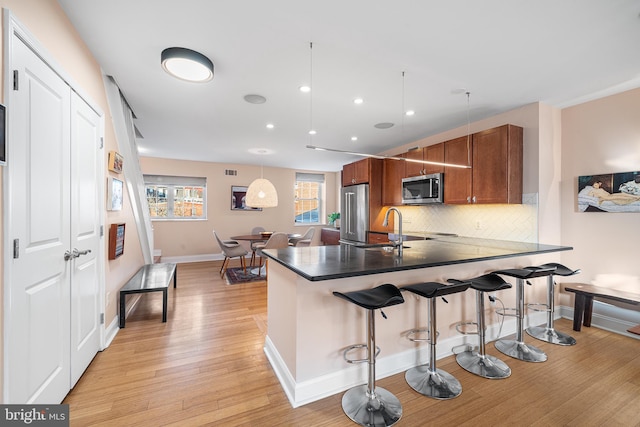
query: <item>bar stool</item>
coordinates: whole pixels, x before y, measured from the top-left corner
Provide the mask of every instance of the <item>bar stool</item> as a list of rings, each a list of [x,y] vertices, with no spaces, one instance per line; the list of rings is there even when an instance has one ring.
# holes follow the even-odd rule
[[[486,331],[484,301],[484,293],[491,292],[512,288],[510,284],[497,275],[493,274],[488,274],[474,278],[469,279],[470,287],[476,291],[476,306],[477,322],[461,324],[460,326],[464,325],[475,324],[477,327],[477,332],[479,343],[478,352],[470,350],[457,354],[456,359],[457,363],[465,370],[479,376],[490,379],[500,379],[509,377],[511,374],[511,370],[505,362],[491,355],[486,354],[485,331]],[[448,282],[453,283],[465,283],[456,279],[449,279]],[[469,334],[471,333],[458,329],[462,334]]]
[[[516,293],[516,301],[515,316],[517,320],[516,333],[516,340],[499,339],[494,346],[501,352],[509,356],[523,361],[534,362],[543,362],[547,360],[547,355],[540,349],[532,345],[524,343],[524,326],[523,322],[524,316],[524,283],[526,279],[550,275],[557,269],[553,267],[534,269],[510,269],[495,271],[493,273],[517,278]]]
[[[534,338],[553,344],[562,345],[576,345],[576,340],[572,337],[554,329],[554,314],[555,310],[554,295],[554,286],[555,284],[554,275],[567,276],[571,276],[579,273],[581,269],[572,270],[562,264],[554,263],[548,263],[539,266],[531,267],[526,267],[526,269],[543,269],[555,267],[555,270],[547,276],[547,303],[536,303],[528,304],[528,307],[534,310],[547,312],[547,323],[545,327],[537,326],[532,326],[526,329],[527,333]],[[544,307],[542,310],[535,307]]]
[[[442,400],[454,398],[460,395],[462,390],[460,382],[450,374],[436,367],[436,342],[438,333],[436,327],[436,298],[451,294],[466,291],[471,284],[470,282],[448,285],[432,282],[423,283],[405,286],[399,289],[409,291],[428,299],[427,309],[428,321],[428,336],[427,340],[415,338],[416,334],[425,330],[415,329],[409,332],[408,338],[413,342],[427,341],[430,345],[430,363],[409,369],[405,374],[406,381],[415,391],[429,397]]]
[[[397,287],[391,284],[384,284],[375,288],[343,293],[334,290],[333,295],[337,296],[366,309],[367,309],[367,359],[355,360],[347,358],[347,353],[353,349],[366,347],[360,343],[344,350],[344,357],[347,362],[351,363],[368,362],[368,384],[351,388],[343,395],[342,402],[343,411],[353,421],[364,426],[391,426],[399,420],[402,414],[402,407],[399,400],[391,393],[385,389],[375,386],[375,359],[377,355],[375,341],[375,310],[398,304],[404,303],[404,299]],[[385,319],[387,317],[381,309],[381,313]]]

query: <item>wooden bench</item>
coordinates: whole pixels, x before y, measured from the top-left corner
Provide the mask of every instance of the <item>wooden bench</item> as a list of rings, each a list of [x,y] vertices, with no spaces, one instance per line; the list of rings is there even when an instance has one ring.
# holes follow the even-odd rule
[[[130,294],[152,292],[163,292],[163,318],[162,322],[166,322],[167,318],[168,287],[173,277],[173,287],[176,288],[177,283],[176,264],[172,263],[160,263],[158,264],[148,264],[141,267],[138,271],[120,290],[120,302],[119,325],[121,329],[125,327],[126,304],[126,295]]]
[[[593,301],[594,297],[636,305],[640,304],[640,294],[636,294],[603,287],[579,283],[563,283],[564,291],[575,293],[573,328],[574,331],[581,331],[581,324],[590,328],[593,308]]]

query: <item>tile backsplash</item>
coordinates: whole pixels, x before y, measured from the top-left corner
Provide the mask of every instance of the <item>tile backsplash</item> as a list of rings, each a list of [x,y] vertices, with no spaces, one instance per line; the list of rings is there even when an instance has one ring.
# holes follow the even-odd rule
[[[537,193],[523,194],[523,204],[519,205],[446,205],[442,204],[419,206],[398,206],[403,216],[403,235],[410,231],[454,233],[463,236],[493,239],[529,242],[538,242],[538,197]]]

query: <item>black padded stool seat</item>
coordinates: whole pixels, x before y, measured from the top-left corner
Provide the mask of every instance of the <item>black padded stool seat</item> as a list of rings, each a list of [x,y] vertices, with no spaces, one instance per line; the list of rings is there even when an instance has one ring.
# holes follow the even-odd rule
[[[342,402],[343,411],[353,421],[363,426],[379,426],[384,427],[394,425],[402,417],[402,407],[398,398],[384,388],[375,386],[375,355],[376,351],[375,336],[375,310],[403,303],[404,299],[399,289],[391,284],[384,284],[374,288],[350,292],[332,292],[336,296],[342,298],[367,310],[367,345],[358,344],[350,347],[345,351],[345,360],[351,363],[355,362],[346,358],[346,354],[349,349],[366,347],[367,359],[361,362],[367,361],[368,367],[368,380],[367,384],[351,388],[343,395]]]
[[[524,325],[524,283],[525,279],[547,276],[553,273],[557,267],[544,267],[546,268],[522,269],[509,269],[494,271],[493,273],[517,278],[516,295],[516,318],[517,322],[516,331],[516,340],[501,339],[495,342],[495,346],[499,351],[511,357],[521,360],[531,362],[543,362],[547,360],[547,355],[540,349],[532,345],[524,343],[523,339]]]
[[[526,269],[538,271],[544,269],[554,268],[554,271],[547,274],[547,303],[535,303],[527,305],[534,310],[547,312],[547,321],[546,326],[531,326],[525,330],[529,335],[535,338],[552,344],[563,345],[576,345],[576,339],[567,334],[554,330],[554,314],[555,310],[554,295],[554,289],[555,283],[553,275],[566,276],[571,276],[579,273],[581,270],[573,270],[561,264],[555,263],[547,263],[542,265],[526,267]],[[535,307],[543,306],[545,310],[541,310]]]
[[[472,283],[465,282],[449,285],[433,282],[426,282],[402,287],[401,290],[409,291],[428,299],[427,309],[428,317],[428,341],[430,345],[430,364],[422,365],[411,368],[405,374],[406,381],[414,390],[426,396],[442,400],[454,398],[460,395],[462,390],[460,382],[449,373],[436,367],[436,343],[437,339],[436,316],[436,309],[435,298],[466,291]],[[408,338],[413,341],[426,341],[423,339],[413,339],[411,335],[425,330],[417,329],[409,332]]]
[[[426,298],[433,298],[465,291],[471,286],[471,282],[462,282],[450,285],[434,282],[426,282],[417,284],[404,286],[399,289],[402,290],[406,290],[414,293]]]
[[[366,309],[373,310],[403,303],[404,300],[398,288],[391,284],[384,284],[375,288],[344,293],[336,291],[333,292],[333,295],[340,297]]]
[[[476,322],[478,339],[479,343],[477,351],[471,350],[465,351],[456,355],[456,361],[465,370],[479,376],[490,379],[502,379],[511,376],[511,370],[506,363],[494,356],[486,354],[486,348],[485,335],[486,329],[484,313],[484,293],[489,292],[493,292],[511,288],[512,286],[498,275],[490,273],[467,280],[471,283],[470,287],[476,291],[476,312],[477,320]],[[448,282],[453,283],[464,283],[456,279],[449,279]]]

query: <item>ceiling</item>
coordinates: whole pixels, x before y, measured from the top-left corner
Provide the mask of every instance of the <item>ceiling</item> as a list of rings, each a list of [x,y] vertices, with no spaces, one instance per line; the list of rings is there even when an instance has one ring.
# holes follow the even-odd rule
[[[143,138],[137,140],[142,156],[333,171],[358,158],[349,154],[313,151],[305,147],[311,145],[373,154],[466,124],[475,121],[537,101],[563,107],[617,91],[640,87],[640,1],[636,0],[386,0],[179,0],[58,0],[106,74],[114,77],[137,116],[135,124]],[[188,83],[169,76],[159,65],[162,49],[176,46],[197,50],[215,63],[215,77],[207,83]],[[242,97],[255,93],[267,98],[264,104],[249,104]],[[395,123],[390,129],[376,129],[375,123]],[[312,84],[312,93],[300,93],[299,86]],[[416,111],[412,118],[402,114],[408,108]],[[254,154],[255,149],[266,149],[273,154]],[[360,106],[352,102],[359,96],[365,100]],[[311,125],[318,131],[313,137],[308,134]]]

